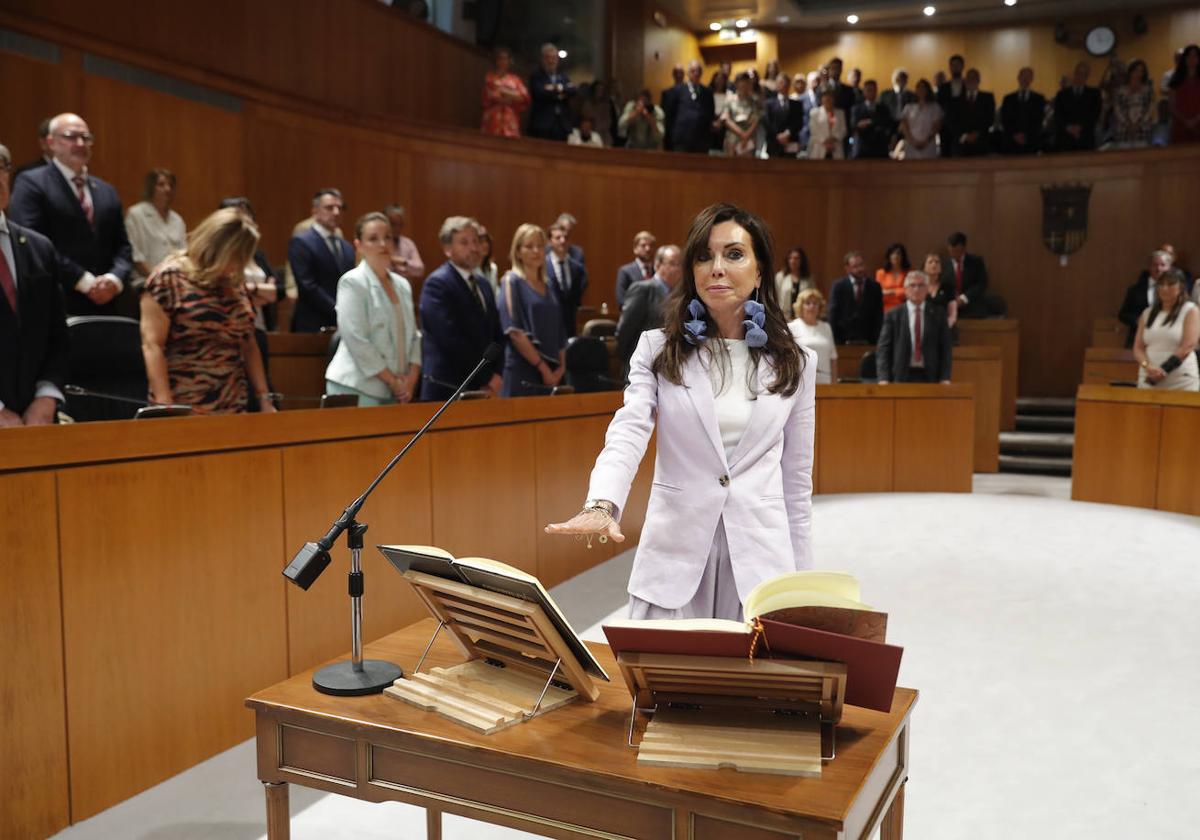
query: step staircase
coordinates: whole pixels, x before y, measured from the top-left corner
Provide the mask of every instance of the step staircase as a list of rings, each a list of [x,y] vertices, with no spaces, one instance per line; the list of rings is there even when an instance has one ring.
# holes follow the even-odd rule
[[[1019,398],[1017,402],[1016,431],[1000,432],[999,468],[1001,472],[1015,472],[1070,477],[1073,451],[1075,400],[1068,398]]]

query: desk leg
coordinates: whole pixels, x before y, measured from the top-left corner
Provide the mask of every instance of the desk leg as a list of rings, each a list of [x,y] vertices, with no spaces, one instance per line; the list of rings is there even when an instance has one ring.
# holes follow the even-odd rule
[[[905,784],[901,784],[888,810],[881,821],[880,832],[880,840],[902,840],[903,836],[904,808]]]
[[[268,840],[290,840],[289,786],[287,782],[263,782],[266,798],[267,822],[267,834]]]
[[[426,808],[427,820],[427,840],[442,840],[442,812],[431,808]]]

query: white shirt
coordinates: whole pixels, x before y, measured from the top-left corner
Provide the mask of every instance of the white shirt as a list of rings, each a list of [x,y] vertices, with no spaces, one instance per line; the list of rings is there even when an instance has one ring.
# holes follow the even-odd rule
[[[341,251],[343,251],[345,246],[340,241],[337,245],[333,244],[338,240],[337,232],[332,230],[319,223],[314,221],[312,225],[325,242],[331,254],[337,255]]]
[[[479,290],[479,278],[475,278],[469,270],[465,270],[456,264],[451,263],[467,288],[476,298],[482,308],[486,309],[486,302]]]
[[[555,266],[555,278],[561,291],[565,293],[569,291],[571,287],[571,279],[569,261],[569,256],[560,257],[552,251],[552,259]]]
[[[810,326],[801,319],[796,319],[790,325],[797,336],[802,346],[814,351],[817,357],[817,384],[831,384],[833,367],[838,357],[831,326],[826,321],[819,321],[816,325]]]
[[[915,357],[915,352],[917,344],[916,339],[916,320],[919,316],[923,318],[922,324],[921,341],[923,351],[925,332],[928,328],[927,320],[923,316],[923,310],[924,306],[919,307],[910,301],[906,301],[906,305],[909,323],[911,344],[913,348],[909,363],[911,367],[924,367],[924,357],[918,362]]]
[[[135,262],[144,262],[152,271],[169,253],[186,248],[186,226],[181,216],[173,210],[169,210],[165,221],[151,201],[142,201],[130,206],[125,218],[125,226],[132,250],[132,257]]]
[[[10,274],[14,282],[14,288],[19,291],[21,279],[16,269],[16,265],[11,234],[5,212],[0,209],[0,252],[8,266]],[[49,396],[61,403],[65,401],[63,394],[56,385],[47,380],[40,380],[35,383],[34,398]],[[0,401],[0,409],[4,409],[4,404]]]
[[[715,354],[708,369],[714,395],[714,407],[719,430],[727,459],[731,458],[749,422],[753,408],[754,395],[748,384],[748,376],[752,363],[752,357],[745,340],[721,339],[728,352],[728,359]]]
[[[586,141],[583,139],[582,134],[578,128],[573,128],[567,139],[568,145],[584,145],[603,148],[604,144],[603,139],[597,131],[593,130]]]
[[[1157,291],[1156,280],[1152,277],[1148,279],[1147,296],[1147,305],[1152,307],[1155,301]]]

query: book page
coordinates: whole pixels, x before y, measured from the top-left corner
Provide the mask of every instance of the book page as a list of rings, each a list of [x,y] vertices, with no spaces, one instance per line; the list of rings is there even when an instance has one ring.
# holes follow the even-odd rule
[[[752,590],[745,600],[744,609],[745,615],[750,618],[793,607],[818,606],[869,611],[875,611],[871,607],[859,601],[860,591],[857,579],[848,573],[824,571],[797,571],[762,582]]]

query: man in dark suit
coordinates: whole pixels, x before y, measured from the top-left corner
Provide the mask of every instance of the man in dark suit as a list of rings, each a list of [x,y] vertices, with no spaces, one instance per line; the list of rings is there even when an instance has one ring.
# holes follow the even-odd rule
[[[967,71],[965,79],[965,90],[953,119],[952,133],[954,144],[952,151],[954,156],[972,156],[985,155],[991,151],[991,130],[995,121],[995,104],[994,93],[979,90],[981,78],[978,69],[972,68]]]
[[[1033,154],[1041,150],[1041,142],[1046,103],[1045,97],[1030,88],[1035,75],[1032,68],[1024,67],[1018,73],[1018,90],[1005,96],[1000,109],[1000,150],[1006,154]]]
[[[895,117],[878,100],[878,88],[876,80],[868,80],[863,87],[864,100],[853,108],[852,127],[854,134],[854,157],[863,159],[868,158],[888,158],[890,140],[896,124]]]
[[[850,144],[853,109],[857,102],[857,96],[856,89],[842,81],[843,63],[841,59],[835,56],[827,63],[828,77],[822,92],[831,91],[834,97],[834,107],[842,111],[847,129],[847,134],[844,144],[844,153],[846,157],[850,157]]]
[[[677,245],[665,245],[657,250],[654,259],[654,273],[651,278],[634,284],[627,296],[626,305],[622,310],[616,333],[618,354],[622,360],[624,372],[627,377],[629,361],[643,332],[661,327],[663,322],[663,305],[671,291],[677,286],[683,275],[682,253]]]
[[[39,124],[37,131],[38,142],[41,153],[39,157],[16,168],[12,174],[12,182],[15,183],[16,178],[24,172],[40,168],[49,164],[53,160],[53,155],[50,149],[50,123],[52,118],[44,118]]]
[[[59,266],[53,246],[47,238],[8,219],[5,212],[10,198],[9,180],[12,166],[9,150],[0,144],[0,427],[51,424],[63,399],[62,388],[66,380],[68,361],[68,335],[58,274]]]
[[[670,152],[673,148],[671,141],[673,119],[675,112],[674,101],[677,95],[677,89],[684,83],[685,73],[683,65],[677,64],[672,69],[673,82],[671,87],[664,89],[661,94],[660,104],[664,113],[664,126],[663,149]]]
[[[549,228],[550,250],[546,257],[546,274],[548,281],[556,285],[562,305],[564,326],[568,336],[574,336],[576,332],[576,314],[582,300],[588,281],[586,268],[583,263],[570,255],[568,248],[568,232],[565,226],[557,222]]]
[[[901,112],[904,106],[916,100],[915,94],[907,88],[909,76],[905,68],[896,68],[892,74],[892,86],[879,93],[879,102],[885,106],[894,119],[899,120]]]
[[[654,258],[657,239],[648,231],[639,231],[634,238],[633,246],[634,260],[618,269],[616,280],[616,301],[619,310],[624,307],[628,291],[634,284],[652,278],[654,271]]]
[[[859,251],[849,251],[844,258],[846,275],[834,282],[831,290],[828,317],[836,344],[845,344],[851,342],[872,344],[877,341],[881,327],[883,315],[882,289],[874,279],[868,276],[865,260]]]
[[[1086,84],[1091,70],[1087,62],[1079,62],[1075,68],[1071,85],[1059,91],[1054,101],[1055,150],[1061,152],[1095,150],[1095,129],[1102,110],[1102,98],[1099,90]]]
[[[908,273],[905,280],[906,304],[892,308],[884,318],[876,350],[876,362],[879,383],[900,382],[913,382],[950,383],[952,355],[951,337],[945,311],[928,299],[929,281],[924,272],[915,270]]]
[[[94,139],[85,122],[76,114],[61,114],[51,119],[49,144],[54,157],[52,163],[23,173],[13,186],[9,214],[14,222],[43,234],[54,244],[59,264],[58,277],[64,288],[66,310],[71,315],[122,315],[138,318],[138,300],[128,280],[132,266],[130,244],[127,238],[122,204],[114,187],[89,173],[87,165],[92,154]]]
[[[340,278],[355,266],[354,247],[337,233],[344,206],[342,195],[337,188],[325,188],[318,191],[313,198],[313,225],[290,239],[288,246],[288,261],[296,281],[298,295],[293,314],[292,330],[296,332],[319,332],[322,327],[336,326],[337,320],[335,310],[337,285]]]
[[[533,137],[561,141],[565,141],[572,127],[570,113],[569,100],[575,89],[566,74],[560,71],[560,58],[557,46],[547,42],[541,49],[541,66],[530,76],[529,83],[531,102],[528,125],[528,134]]]
[[[988,282],[988,276],[983,257],[966,252],[967,238],[963,232],[954,232],[947,238],[947,251],[950,259],[944,261],[940,280],[940,284],[946,288],[954,289],[958,305],[958,318],[986,318],[987,310],[983,300]]]
[[[446,400],[472,371],[490,344],[504,341],[498,313],[490,284],[473,273],[473,266],[478,264],[481,251],[476,222],[468,217],[452,216],[444,221],[439,234],[446,262],[426,277],[420,293],[419,312],[422,329],[422,383],[420,393],[422,400]],[[500,395],[502,376],[485,368],[467,386],[468,390],[490,390],[494,397]]]
[[[1118,313],[1118,318],[1128,329],[1125,347],[1133,347],[1139,320],[1142,313],[1153,304],[1156,293],[1157,279],[1172,266],[1172,258],[1170,253],[1164,250],[1155,250],[1150,256],[1149,268],[1141,273],[1136,281],[1127,288],[1125,296]]]
[[[935,95],[937,101],[943,112],[943,121],[940,133],[942,155],[950,154],[954,148],[955,138],[953,132],[953,122],[966,89],[964,77],[965,61],[961,55],[955,54],[950,57],[948,64],[950,76],[937,82]]]
[[[776,92],[767,98],[766,107],[766,129],[767,149],[769,157],[795,157],[799,146],[801,124],[800,119],[802,108],[799,102],[790,98],[791,80],[787,74],[781,73],[776,79]]]
[[[672,150],[706,154],[709,149],[715,107],[712,90],[701,84],[702,67],[699,61],[693,61],[688,64],[686,81],[674,87],[671,98],[663,103]]]

